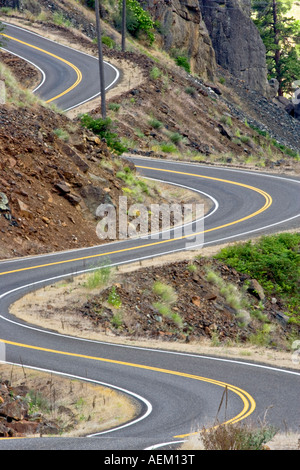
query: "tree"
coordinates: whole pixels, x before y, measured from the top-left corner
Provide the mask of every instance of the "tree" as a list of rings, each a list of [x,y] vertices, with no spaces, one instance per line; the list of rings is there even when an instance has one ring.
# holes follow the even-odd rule
[[[146,37],[150,45],[152,44],[155,39],[154,32],[154,28],[155,24],[148,12],[144,10],[137,0],[119,0],[119,4],[118,13],[114,19],[114,24],[116,28],[120,31],[124,28],[124,24],[126,24],[126,29],[133,37],[138,38],[142,35]]]
[[[300,78],[300,63],[298,49],[300,41],[300,21],[296,20],[292,17],[288,15],[292,5],[291,0],[252,0],[252,8],[254,13],[253,20],[259,31],[266,48],[266,56],[269,78],[276,78],[279,83],[279,89],[278,94],[282,96],[285,92],[290,93],[291,91],[292,82]]]

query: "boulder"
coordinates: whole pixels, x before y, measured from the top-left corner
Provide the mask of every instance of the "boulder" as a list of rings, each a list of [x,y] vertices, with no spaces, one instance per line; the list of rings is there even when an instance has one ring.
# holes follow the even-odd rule
[[[23,201],[19,199],[17,199],[17,210],[20,216],[23,217],[28,218],[32,218],[33,214],[32,211],[30,211],[29,207]]]
[[[8,202],[9,203],[8,199],[5,193],[1,192],[0,193],[0,211],[7,211],[11,210],[9,208]]]
[[[278,93],[279,87],[279,83],[277,79],[273,78],[269,80],[267,88],[267,91],[266,95],[268,99],[272,99],[276,97]]]
[[[256,279],[251,279],[247,290],[248,290],[249,293],[258,299],[262,301],[266,300],[265,299],[265,295],[264,291],[262,287]]]

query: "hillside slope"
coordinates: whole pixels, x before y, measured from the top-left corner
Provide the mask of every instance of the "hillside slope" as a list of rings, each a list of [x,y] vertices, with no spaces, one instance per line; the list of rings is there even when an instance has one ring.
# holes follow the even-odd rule
[[[157,48],[148,49],[128,39],[127,52],[121,53],[117,47],[110,48],[104,45],[105,58],[120,67],[122,79],[107,95],[107,112],[122,143],[130,153],[204,163],[233,165],[248,168],[265,168],[298,174],[300,165],[296,155],[299,149],[300,123],[285,112],[281,107],[246,87],[243,83],[218,67],[219,83],[210,83],[187,73]],[[120,167],[105,144],[81,126],[77,114],[88,111],[95,117],[99,117],[99,101],[92,102],[66,116],[37,104],[30,106],[22,103],[22,97],[1,108],[1,129],[0,134],[1,156],[0,192],[9,200],[9,210],[0,217],[1,257],[12,256],[79,247],[99,243],[94,229],[96,204],[109,200],[114,201],[122,192],[122,182],[115,176]],[[77,29],[55,24],[49,20],[27,22],[26,14],[13,11],[7,19],[63,43],[67,43],[97,56],[97,48],[93,40]],[[28,64],[2,52],[1,58],[25,85],[32,89],[39,79],[37,72]],[[76,10],[85,25],[91,12]],[[113,35],[117,44],[118,34],[105,23],[105,34]],[[86,227],[93,228],[87,237]]]

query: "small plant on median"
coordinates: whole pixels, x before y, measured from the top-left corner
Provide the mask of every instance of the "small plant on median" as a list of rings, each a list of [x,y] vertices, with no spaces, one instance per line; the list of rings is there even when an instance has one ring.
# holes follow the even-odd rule
[[[220,293],[224,298],[227,304],[236,311],[236,317],[239,322],[243,324],[247,324],[250,320],[250,315],[247,310],[248,304],[245,298],[244,299],[243,291],[238,289],[233,283],[225,282],[221,276],[211,269],[207,268],[206,273],[206,280],[211,283],[218,287]]]
[[[260,450],[264,449],[264,445],[273,438],[277,431],[273,427],[269,426],[254,427],[239,422],[237,423],[232,423],[216,426],[210,429],[203,428],[203,431],[201,435],[201,439],[205,450]]]
[[[154,80],[158,79],[161,75],[162,74],[160,70],[157,66],[155,66],[151,69],[150,74],[150,78]]]
[[[153,304],[153,306],[161,315],[166,317],[170,319],[180,328],[182,327],[182,320],[179,314],[172,310],[172,305],[177,301],[177,295],[174,289],[169,285],[163,283],[157,280],[153,285],[152,289],[153,293],[157,295],[160,299],[160,301]]]
[[[170,286],[159,281],[156,281],[154,284],[152,289],[154,293],[160,297],[165,303],[170,304],[175,303],[177,299],[177,295],[173,288]]]
[[[112,271],[110,266],[104,266],[97,269],[90,274],[88,276],[85,282],[84,283],[84,287],[91,289],[104,286],[111,278]]]
[[[116,308],[120,308],[122,304],[122,302],[119,295],[116,290],[116,288],[117,287],[113,286],[108,296],[108,300],[107,300],[109,304]]]

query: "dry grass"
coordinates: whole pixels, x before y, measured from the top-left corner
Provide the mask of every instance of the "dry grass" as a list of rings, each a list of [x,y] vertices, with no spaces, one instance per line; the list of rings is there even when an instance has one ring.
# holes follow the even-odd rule
[[[299,433],[279,433],[277,428],[267,423],[267,411],[264,418],[256,423],[248,420],[242,420],[235,422],[228,422],[219,423],[218,416],[221,408],[225,408],[225,417],[227,412],[228,391],[226,386],[223,393],[216,418],[214,423],[210,427],[205,426],[189,435],[187,440],[181,446],[181,450],[271,450],[300,450],[300,437]]]
[[[262,450],[300,450],[300,438],[299,433],[278,433],[270,440],[266,440],[266,443],[262,445]],[[180,450],[184,451],[187,450],[218,450],[213,448],[216,444],[214,440],[209,441],[209,437],[205,440],[210,442],[205,442],[202,438],[202,434],[200,432],[192,435],[181,445]],[[225,443],[229,444],[233,434],[226,433],[226,429],[223,429],[223,432],[219,432],[219,436],[224,446],[223,450],[231,450],[228,448],[226,448]],[[232,438],[231,444],[235,444],[234,443]],[[239,427],[237,425],[236,429],[237,431]]]
[[[58,420],[61,428],[67,430],[61,434],[65,437],[69,436],[76,437],[96,433],[120,425],[129,421],[137,415],[138,408],[138,404],[131,400],[126,396],[113,389],[91,383],[73,378],[56,375],[18,366],[0,363],[0,379],[5,380],[9,380],[12,386],[17,386],[23,384],[36,393],[40,393],[44,400],[49,406],[49,413],[43,413],[48,420]],[[67,428],[71,425],[71,429]]]

